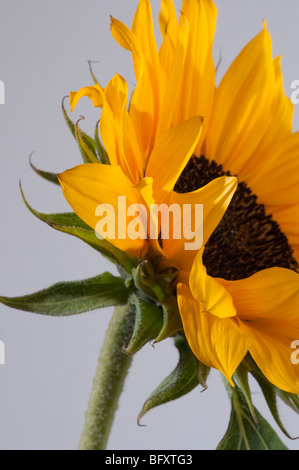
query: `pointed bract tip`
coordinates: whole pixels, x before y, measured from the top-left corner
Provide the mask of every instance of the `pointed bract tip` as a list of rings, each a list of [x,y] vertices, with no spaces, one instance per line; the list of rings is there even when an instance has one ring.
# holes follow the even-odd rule
[[[64,104],[66,99],[68,98],[69,100],[70,96],[71,95],[65,95],[62,99],[62,107],[65,108]]]
[[[140,421],[144,415],[145,414],[142,409],[142,412],[138,415],[137,420],[137,425],[140,427],[146,427],[146,425],[145,424],[141,424]]]
[[[125,345],[123,345],[122,350],[123,354],[127,355],[128,356],[132,356],[134,353],[134,351],[132,351]]]
[[[32,161],[32,157],[34,153],[33,150],[29,155],[28,159],[29,157],[29,163],[31,167],[33,166]]]
[[[78,120],[76,122],[76,126],[78,126],[78,125],[81,120],[85,120],[85,117],[81,115],[80,115]]]

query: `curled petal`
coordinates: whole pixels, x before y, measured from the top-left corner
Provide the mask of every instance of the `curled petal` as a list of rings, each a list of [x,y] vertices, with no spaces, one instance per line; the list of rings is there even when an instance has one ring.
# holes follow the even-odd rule
[[[184,330],[188,342],[193,352],[200,361],[209,366],[220,370],[231,384],[233,387],[232,376],[246,354],[248,350],[250,340],[246,337],[242,335],[239,324],[236,318],[218,318],[203,310],[202,304],[193,297],[188,287],[183,284],[178,284],[178,302]]]

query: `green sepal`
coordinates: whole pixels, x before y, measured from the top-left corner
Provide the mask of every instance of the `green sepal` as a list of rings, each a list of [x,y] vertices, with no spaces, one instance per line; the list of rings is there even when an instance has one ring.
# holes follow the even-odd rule
[[[202,392],[203,391],[204,391],[208,388],[207,383],[207,379],[211,370],[211,368],[205,364],[198,360],[198,377],[199,383],[203,388]]]
[[[131,280],[131,272],[133,268],[139,261],[131,257],[104,239],[98,239],[92,229],[82,221],[79,217],[72,213],[67,214],[62,214],[63,218],[59,214],[55,215],[47,221],[47,224],[56,230],[76,237],[78,238],[100,253],[110,261],[115,264],[116,263],[120,265],[129,276]]]
[[[70,119],[66,111],[64,104],[64,100],[70,97],[65,96],[62,101],[62,112],[65,120],[73,136],[77,142],[84,162],[87,163],[100,163],[99,159],[97,155],[96,144],[94,140],[86,133],[79,129],[78,123],[82,118],[79,119],[76,124]]]
[[[84,222],[74,213],[54,213],[48,214],[42,213],[32,208],[27,201],[24,194],[20,183],[21,194],[25,204],[32,214],[36,216],[40,220],[46,223],[51,227],[56,230],[76,237],[83,241],[114,263],[118,263],[130,276],[132,270],[140,261],[131,257],[104,239],[100,239],[96,236],[95,231]]]
[[[135,295],[133,295],[130,300],[135,306],[136,312],[135,323],[133,333],[129,343],[126,347],[123,348],[123,352],[127,354],[132,354],[140,350],[143,346],[157,337],[163,325],[163,313],[161,308],[155,304],[144,300]]]
[[[161,284],[156,280],[154,270],[152,264],[147,260],[143,260],[132,272],[132,274],[136,287],[147,296],[158,303],[162,303],[166,296],[166,294]]]
[[[93,71],[92,66],[91,64],[95,62],[94,61],[88,60],[88,62],[90,73],[95,85],[99,84],[99,82],[96,77]]]
[[[177,302],[177,298],[173,295],[169,295],[162,303],[163,313],[163,327],[160,332],[156,340],[157,343],[161,341],[183,329],[183,327],[179,311]]]
[[[106,272],[96,277],[79,281],[61,282],[33,294],[19,297],[0,297],[0,302],[12,308],[30,312],[52,316],[67,316],[74,315],[100,308],[111,306],[126,304],[130,294],[130,290],[126,287],[123,279]]]
[[[94,135],[94,139],[84,132],[79,128],[78,123],[82,118],[81,118],[75,123],[70,119],[67,113],[64,104],[64,100],[69,97],[67,96],[62,99],[62,112],[65,120],[73,136],[77,142],[82,156],[85,163],[97,163],[110,164],[109,157],[100,140],[98,131],[99,125],[99,120],[96,126]]]
[[[144,404],[142,409],[138,417],[138,424],[140,424],[140,420],[147,412],[156,407],[181,397],[186,394],[192,391],[195,387],[199,385],[198,368],[198,362],[197,360],[191,351],[185,338],[178,334],[174,339],[175,345],[179,352],[179,360],[177,365],[173,372],[166,378],[162,382],[153,392]]]
[[[159,342],[183,329],[176,297],[170,288],[170,285],[176,275],[176,273],[155,276],[153,265],[147,260],[143,260],[132,272],[132,276],[136,287],[140,292],[142,297],[144,295],[161,305],[163,313],[163,325],[158,335],[155,340],[155,342]]]
[[[75,124],[69,117],[66,111],[65,107],[64,102],[66,98],[69,98],[69,96],[65,96],[62,100],[62,110],[63,116],[69,129],[71,132],[74,138],[76,139],[76,133]],[[86,134],[86,138],[89,138],[88,134],[87,136]]]
[[[103,146],[100,139],[99,134],[99,122],[101,121],[98,121],[95,128],[94,139],[96,150],[100,160],[102,164],[110,164],[110,162],[109,157],[107,152]]]
[[[232,409],[228,428],[224,437],[218,445],[217,450],[288,450],[287,448],[277,435],[273,429],[269,424],[262,416],[254,406],[254,412],[259,424],[257,427],[246,399],[240,388],[236,386],[232,389],[230,386],[230,396]]]
[[[88,136],[82,131],[81,130],[79,126],[79,122],[83,119],[85,118],[82,117],[80,118],[79,118],[75,125],[75,135],[84,163],[100,163],[98,156],[97,157],[96,146],[94,140]]]
[[[277,393],[278,395],[285,404],[289,406],[292,410],[299,414],[299,396],[295,394],[289,393],[279,389],[277,389]]]
[[[44,179],[57,185],[60,186],[60,184],[56,173],[48,172],[39,169],[33,165],[32,160],[32,152],[29,157],[29,162],[31,167],[38,175]]]
[[[252,417],[257,427],[258,427],[258,422],[256,417],[253,403],[251,393],[250,387],[249,385],[248,370],[245,365],[241,363],[238,368],[235,372],[233,377],[237,383],[246,401]]]
[[[280,392],[288,395],[287,392],[283,392],[267,380],[267,379],[258,367],[255,362],[250,355],[247,355],[244,362],[252,375],[255,379],[259,385],[263,394],[270,411],[276,423],[284,434],[290,439],[298,439],[291,437],[285,428],[282,422],[279,414],[278,405],[277,399],[280,394]],[[296,397],[296,395],[293,396]]]

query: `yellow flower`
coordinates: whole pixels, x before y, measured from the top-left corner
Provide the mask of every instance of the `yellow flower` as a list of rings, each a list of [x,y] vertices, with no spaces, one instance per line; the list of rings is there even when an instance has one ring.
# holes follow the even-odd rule
[[[128,95],[128,88],[124,80],[117,75],[109,83],[105,90],[99,85],[83,88],[78,92],[71,93],[72,111],[81,97],[86,96],[92,99],[94,106],[103,107],[100,126],[102,139],[112,165],[119,164],[135,185],[144,175],[148,160],[156,141],[168,129],[196,116],[203,116],[203,128],[191,160],[174,189],[178,192],[194,191],[217,177],[226,174],[236,175],[240,183],[238,205],[245,195],[245,205],[251,205],[247,212],[232,206],[228,210],[237,214],[227,214],[229,222],[241,220],[245,224],[251,219],[250,229],[236,230],[230,232],[226,245],[221,247],[221,256],[227,255],[222,261],[226,273],[231,270],[233,278],[240,278],[265,268],[276,266],[296,268],[299,257],[299,194],[297,190],[299,175],[297,152],[299,141],[299,132],[292,133],[293,104],[284,94],[282,76],[279,57],[273,60],[270,35],[265,24],[261,32],[244,48],[225,74],[219,86],[215,88],[215,69],[212,56],[212,47],[216,23],[217,11],[212,0],[183,0],[179,24],[172,0],[162,0],[159,22],[163,40],[159,51],[155,40],[150,0],[140,0],[131,29],[112,17],[111,26],[112,34],[122,47],[132,52],[137,83],[132,95],[129,110],[125,106]],[[238,257],[239,266],[231,269],[229,259],[235,262]]]
[[[188,204],[191,209],[191,220],[194,221],[194,212],[197,204],[203,204],[203,244],[207,241],[225,212],[237,187],[237,178],[222,176],[194,192],[180,195],[172,190],[174,185],[193,152],[201,132],[202,122],[201,118],[195,117],[186,122],[164,132],[157,141],[148,161],[145,173],[137,184],[132,183],[117,159],[114,165],[92,164],[83,164],[58,175],[59,180],[65,197],[77,215],[99,234],[120,249],[135,257],[144,257],[151,248],[150,257],[163,256],[168,265],[184,271],[190,270],[196,254],[195,250],[185,251],[186,238],[183,233],[179,238],[174,238],[172,228],[182,222],[184,206]],[[160,208],[163,204],[170,208],[175,204],[181,209],[175,216],[169,229],[169,236],[159,242],[159,235],[163,229],[153,210],[155,203]],[[96,210],[100,205],[106,213],[105,223],[99,224],[99,216],[104,216]],[[115,228],[112,235],[106,232],[108,224]],[[154,227],[155,237],[146,236],[151,233],[150,222]],[[142,217],[140,206],[145,207],[146,215]],[[119,206],[119,197],[125,197],[124,203]],[[113,132],[113,122],[111,122],[111,137]],[[116,130],[114,136],[114,142],[118,135]],[[109,212],[108,204],[113,208]],[[129,207],[134,210],[130,213]]]
[[[216,21],[216,8],[212,0],[184,0],[178,25],[172,0],[163,0],[159,19],[163,41],[157,57],[153,36],[149,0],[140,0],[131,31],[116,20],[112,20],[111,31],[119,44],[132,51],[134,66],[137,59],[136,48],[128,47],[134,38],[151,77],[151,93],[141,85],[142,79],[135,66],[137,84],[148,96],[156,94],[157,112],[153,113],[154,131],[159,132],[197,114],[204,117],[203,131],[193,156],[175,188],[179,192],[194,190],[223,174],[238,175],[239,187],[221,223],[195,262],[190,279],[192,295],[187,286],[179,286],[179,303],[186,336],[193,351],[203,362],[221,370],[229,380],[248,350],[269,380],[282,389],[299,393],[299,370],[290,360],[292,340],[299,338],[298,294],[299,282],[297,273],[299,256],[299,163],[298,159],[299,133],[292,133],[293,106],[285,95],[279,57],[273,60],[270,35],[265,24],[261,32],[244,48],[223,77],[219,86],[215,88],[215,70],[212,57],[212,47]]]
[[[246,45],[224,75],[219,86],[215,86],[215,68],[212,56],[217,10],[212,0],[183,0],[178,23],[172,0],[162,0],[159,18],[162,41],[159,51],[155,39],[150,0],[140,0],[131,29],[116,19],[111,19],[111,33],[121,46],[132,53],[136,82],[129,109],[126,108],[128,90],[122,77],[115,76],[105,89],[98,85],[84,88],[70,95],[72,110],[83,95],[91,98],[94,105],[103,108],[100,125],[103,142],[108,152],[112,166],[119,165],[136,189],[144,177],[152,177],[153,194],[170,178],[171,197],[193,197],[196,192],[222,177],[236,175],[240,183],[229,206],[221,203],[222,215],[210,221],[216,230],[206,230],[204,249],[195,258],[176,246],[177,241],[171,240],[166,257],[171,255],[182,270],[193,270],[178,287],[178,298],[185,334],[194,353],[202,362],[220,370],[229,380],[248,351],[269,380],[283,390],[299,394],[299,371],[291,361],[291,342],[299,337],[298,295],[299,227],[299,163],[298,159],[299,133],[292,133],[293,106],[284,93],[280,59],[272,57],[271,38],[265,23],[260,33]],[[203,116],[202,132],[193,143],[192,157],[189,161],[171,145],[165,146],[165,153],[154,150],[172,128],[176,129],[195,116]],[[157,165],[155,175],[147,173]],[[180,172],[176,159],[181,160]],[[190,156],[190,146],[184,154]],[[161,194],[155,200],[162,203]],[[79,216],[84,216],[83,204]],[[177,261],[177,252],[183,253]],[[206,216],[203,224],[209,224]]]

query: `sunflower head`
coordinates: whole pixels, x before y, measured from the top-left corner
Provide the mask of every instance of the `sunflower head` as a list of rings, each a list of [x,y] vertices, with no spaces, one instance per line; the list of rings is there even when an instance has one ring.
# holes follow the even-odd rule
[[[299,335],[299,280],[298,273],[299,251],[299,165],[298,161],[299,133],[292,133],[293,106],[284,93],[280,59],[272,57],[271,38],[265,23],[259,34],[245,46],[216,87],[213,48],[217,11],[213,0],[184,0],[178,17],[172,0],[162,0],[159,20],[162,42],[158,49],[155,37],[150,0],[140,0],[131,28],[111,17],[111,33],[120,46],[132,54],[136,83],[128,105],[129,88],[124,78],[117,74],[103,88],[92,74],[95,83],[69,95],[72,113],[82,97],[87,97],[100,112],[92,138],[69,118],[63,102],[63,114],[83,156],[83,163],[56,176],[34,169],[42,176],[59,184],[73,212],[68,214],[41,214],[29,207],[33,213],[56,229],[80,238],[115,264],[120,274],[119,278],[104,277],[94,283],[100,291],[107,285],[102,306],[127,303],[134,308],[134,324],[128,343],[123,346],[124,354],[134,354],[149,342],[156,343],[172,336],[179,355],[178,366],[151,394],[139,416],[139,420],[151,408],[184,395],[200,384],[205,388],[210,368],[219,369],[229,390],[232,407],[231,421],[226,436],[218,448],[247,448],[253,441],[259,448],[285,448],[254,407],[248,377],[253,376],[259,384],[277,424],[287,434],[279,417],[276,400],[278,396],[298,411],[299,373],[293,350]],[[91,289],[92,295],[97,299],[98,292]],[[88,285],[82,288],[83,298]]]
[[[298,301],[298,250],[295,226],[290,230],[290,220],[298,206],[298,198],[294,191],[299,165],[293,157],[298,135],[292,133],[292,104],[284,94],[279,58],[273,60],[270,35],[264,22],[261,32],[244,48],[216,87],[212,50],[217,12],[212,0],[184,0],[178,21],[172,0],[162,0],[159,18],[162,42],[158,50],[155,38],[150,1],[140,0],[131,29],[115,18],[111,18],[111,33],[120,46],[131,52],[137,82],[128,108],[128,88],[124,79],[117,74],[104,89],[98,83],[72,93],[70,98],[72,111],[83,96],[90,98],[94,106],[101,108],[100,133],[110,166],[102,169],[102,165],[75,169],[58,176],[65,196],[77,214],[91,227],[95,228],[94,201],[101,194],[112,201],[116,194],[130,195],[130,202],[145,203],[147,217],[143,225],[144,240],[138,242],[110,239],[110,243],[138,260],[129,274],[135,293],[134,299],[137,313],[134,333],[126,352],[136,351],[148,340],[158,341],[170,335],[177,335],[180,346],[187,339],[188,350],[196,364],[197,377],[199,365],[219,369],[233,387],[240,386],[244,391],[244,370],[288,393],[299,393],[298,370],[289,360],[291,343],[299,334],[293,313]],[[191,203],[203,205],[202,243],[193,250],[186,250],[186,237],[175,236],[174,231],[182,224],[184,207]],[[180,215],[172,218],[172,238],[163,238],[166,228],[152,208],[156,204],[181,207]],[[288,188],[277,179],[283,157],[294,169],[296,176]],[[150,335],[137,340],[141,331],[148,331],[148,304],[152,309]],[[280,298],[277,294],[280,285],[288,286]],[[148,222],[153,222],[155,237],[151,239],[152,232]],[[279,315],[283,307],[284,319]],[[195,208],[191,213],[195,221]],[[146,306],[147,315],[141,313]]]

